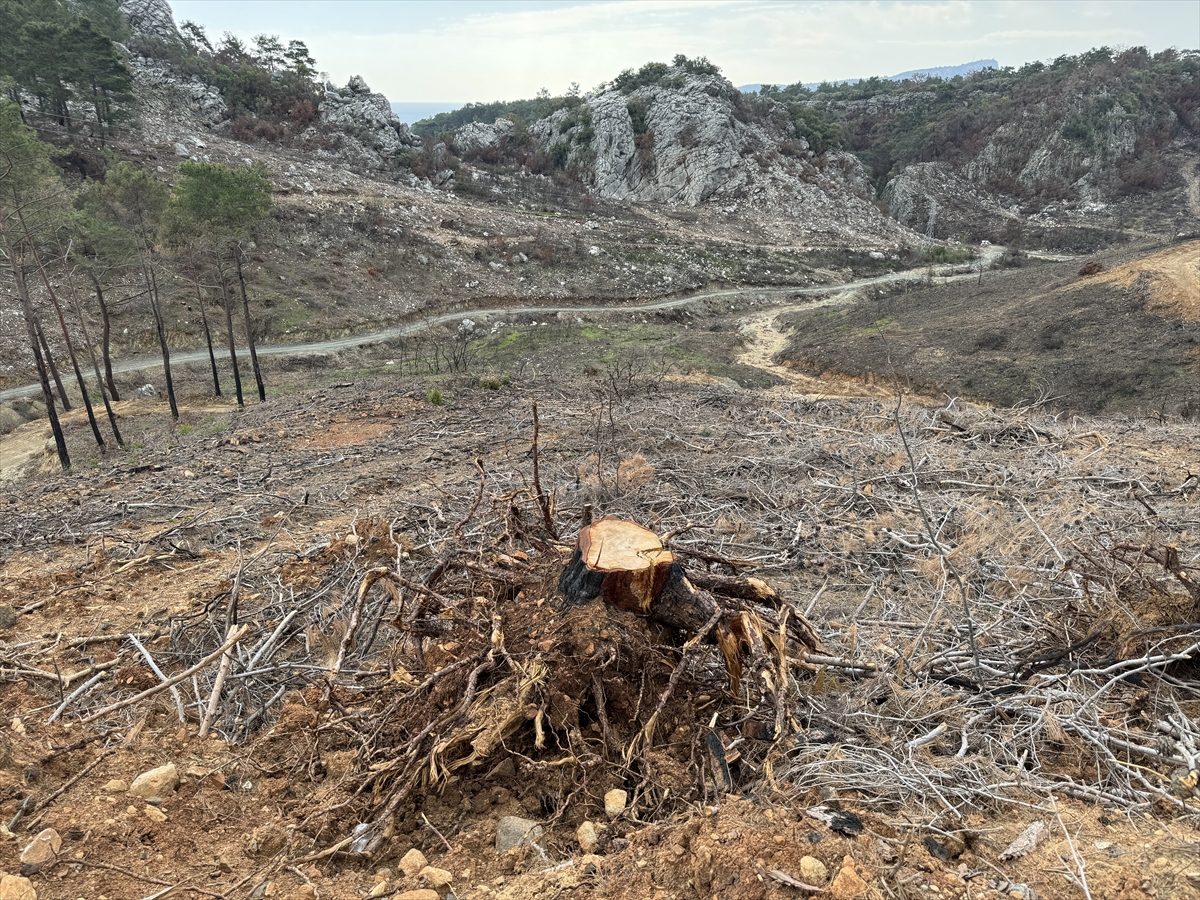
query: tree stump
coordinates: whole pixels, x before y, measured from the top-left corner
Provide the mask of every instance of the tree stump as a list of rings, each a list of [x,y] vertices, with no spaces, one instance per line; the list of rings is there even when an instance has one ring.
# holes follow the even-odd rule
[[[559,592],[571,602],[582,604],[599,596],[610,604],[693,634],[700,631],[718,610],[718,604],[711,594],[698,590],[689,582],[683,569],[654,533],[634,523],[612,517],[606,517],[581,529],[576,550],[559,580]]]
[[[657,535],[638,524],[608,516],[580,529],[576,551],[559,579],[559,592],[572,603],[583,604],[598,597],[613,605],[698,637],[708,636],[720,647],[735,692],[746,660],[758,671],[771,665],[771,659],[783,651],[784,635],[809,651],[819,647],[814,629],[797,611],[779,611],[784,603],[768,586],[757,580],[705,574],[698,576],[708,590],[698,588]],[[758,611],[769,617],[776,612],[774,625],[769,628]],[[782,632],[777,625],[786,622]]]

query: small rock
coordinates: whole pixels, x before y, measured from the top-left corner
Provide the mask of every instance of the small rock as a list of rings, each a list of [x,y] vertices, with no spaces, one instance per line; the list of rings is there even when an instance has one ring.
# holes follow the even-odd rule
[[[441,900],[436,890],[428,889],[415,889],[392,895],[392,900]]]
[[[256,828],[248,837],[245,850],[248,856],[253,857],[263,856],[272,857],[278,854],[284,847],[287,841],[287,833],[284,828],[277,824],[271,823]]]
[[[599,872],[604,861],[603,857],[593,854],[586,854],[578,862],[581,871],[588,875],[593,875]]]
[[[424,854],[417,848],[412,848],[400,859],[399,866],[402,872],[408,877],[414,877],[428,866],[428,861]]]
[[[616,818],[625,810],[628,797],[627,791],[620,789],[614,789],[607,792],[604,797],[605,813],[611,818]]]
[[[431,866],[426,866],[420,872],[418,877],[426,881],[436,890],[441,891],[452,886],[453,875],[447,870]]]
[[[829,876],[826,866],[819,860],[810,856],[803,856],[799,862],[800,880],[807,883],[819,886],[824,884]]]
[[[515,766],[511,757],[507,757],[489,772],[487,776],[488,780],[501,780],[514,778],[516,774]]]
[[[370,890],[366,896],[369,898],[379,897],[389,892],[389,883],[385,880],[374,885]]]
[[[146,817],[152,821],[158,823],[162,823],[167,821],[167,815],[155,806],[147,805],[143,811]]]
[[[844,856],[842,867],[830,886],[831,895],[836,900],[857,900],[865,895],[867,890],[867,883],[857,874],[855,860],[850,856]]]
[[[112,794],[120,794],[129,791],[129,783],[120,779],[112,779],[105,784],[102,789],[105,793]]]
[[[497,824],[497,830],[495,844],[497,853],[503,854],[526,843],[535,843],[540,840],[545,830],[533,820],[515,816],[504,816]]]
[[[31,882],[27,878],[16,875],[4,875],[0,880],[0,900],[37,900],[37,894]]]
[[[0,629],[8,630],[14,627],[18,620],[17,614],[13,607],[6,605],[0,605]]]
[[[584,821],[577,829],[577,838],[581,848],[585,854],[591,854],[595,852],[598,846],[598,839],[599,835],[595,824],[589,821]]]
[[[175,155],[182,157],[186,157],[190,156],[190,152],[185,145],[177,141],[174,146]]]
[[[61,849],[62,841],[58,833],[52,828],[47,828],[38,834],[24,849],[20,855],[21,864],[34,865],[41,865],[53,859]]]
[[[129,789],[130,793],[143,799],[162,798],[174,792],[179,784],[178,770],[172,762],[162,766],[142,773],[136,777]]]

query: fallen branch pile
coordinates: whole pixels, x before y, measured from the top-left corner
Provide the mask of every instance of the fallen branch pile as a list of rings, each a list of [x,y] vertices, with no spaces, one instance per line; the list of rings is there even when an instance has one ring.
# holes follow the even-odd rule
[[[354,760],[298,827],[294,858],[371,854],[397,829],[420,830],[423,798],[442,792],[469,799],[487,793],[492,772],[515,771],[546,823],[575,822],[613,786],[628,789],[630,814],[647,822],[695,800],[743,790],[793,804],[827,790],[876,809],[916,811],[945,832],[965,830],[969,810],[1038,803],[1054,792],[1127,809],[1193,816],[1199,808],[1200,608],[1193,537],[1199,526],[1194,478],[1151,480],[1105,455],[1105,437],[1031,412],[887,410],[872,403],[691,404],[663,417],[661,395],[648,410],[625,409],[632,427],[574,426],[567,407],[555,410],[554,452],[532,446],[533,469],[482,456],[436,499],[409,497],[409,513],[354,520],[310,547],[285,547],[276,522],[193,614],[172,618],[166,631],[84,638],[118,648],[110,657],[57,674],[45,666],[49,640],[3,649],[5,674],[43,682],[57,693],[46,715],[82,719],[101,730],[124,731],[151,708],[244,743],[291,742],[289,778],[321,781],[334,754]],[[644,604],[615,603],[600,581],[569,578],[573,530],[590,504],[652,526],[650,581],[675,584],[674,604],[698,603],[688,616],[655,615],[658,594]],[[162,546],[132,545],[104,561],[109,571],[154,563]],[[206,526],[199,516],[172,527],[172,541]]]

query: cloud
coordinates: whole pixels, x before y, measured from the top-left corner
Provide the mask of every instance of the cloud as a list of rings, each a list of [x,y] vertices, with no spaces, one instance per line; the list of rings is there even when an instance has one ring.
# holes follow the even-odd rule
[[[651,60],[669,61],[675,53],[710,57],[734,83],[832,80],[875,75],[991,57],[1011,65],[1083,51],[1097,45],[1146,45],[1154,51],[1195,37],[1200,29],[1200,5],[1191,0],[1085,2],[1074,0],[1046,3],[1023,0],[870,0],[866,2],[751,2],[747,0],[666,0],[436,4],[297,4],[298,13],[285,23],[278,20],[278,4],[191,2],[177,3],[194,19],[198,8],[212,21],[208,30],[216,35],[227,29],[247,38],[263,28],[261,18],[242,32],[236,24],[214,24],[222,17],[232,22],[238,15],[273,14],[271,32],[289,27],[284,37],[305,39],[321,67],[340,84],[356,73],[394,100],[496,100],[532,96],[542,86],[558,94],[577,81],[586,89]],[[330,9],[340,10],[341,27],[328,27]],[[306,15],[319,12],[325,18],[320,25],[306,25]]]

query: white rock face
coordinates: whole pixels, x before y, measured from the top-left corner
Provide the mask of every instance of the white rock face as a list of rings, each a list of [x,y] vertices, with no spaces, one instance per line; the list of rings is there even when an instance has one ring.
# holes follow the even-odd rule
[[[118,7],[125,15],[134,34],[147,35],[170,41],[179,39],[179,35],[170,6],[165,0],[120,0]]]
[[[194,76],[189,80],[182,79],[166,64],[161,61],[143,57],[133,57],[128,60],[139,95],[147,100],[143,102],[161,103],[176,112],[182,107],[202,126],[212,127],[226,118],[228,109],[218,89]]]
[[[509,119],[500,118],[490,125],[483,123],[471,123],[460,128],[455,134],[455,144],[460,154],[494,145],[503,137],[511,134],[513,130],[513,124]]]
[[[585,97],[576,109],[563,109],[529,126],[541,149],[579,171],[596,196],[609,200],[651,202],[687,207],[712,206],[714,213],[765,222],[777,239],[815,245],[909,244],[914,236],[879,212],[867,172],[853,154],[832,152],[816,158],[803,138],[797,136],[783,107],[768,100],[746,98],[726,79],[718,75],[696,75],[674,67],[657,83],[626,93],[613,89]]]
[[[349,163],[370,168],[383,168],[391,158],[405,148],[420,144],[407,125],[398,119],[384,95],[372,92],[361,76],[353,76],[344,88],[338,89],[328,84],[319,111],[322,124],[335,132],[334,142]]]
[[[652,85],[626,95],[613,89],[586,103],[595,137],[585,146],[595,154],[593,173],[595,192],[607,199],[653,201],[696,205],[719,194],[729,196],[745,190],[755,181],[751,167],[744,164],[744,155],[776,143],[761,127],[741,122],[735,114],[740,92],[723,77],[688,75],[679,87]],[[562,110],[532,126],[531,130],[547,146],[575,138],[584,126],[579,124],[560,134],[562,123],[571,113]],[[645,107],[645,129],[636,135],[630,105]]]

